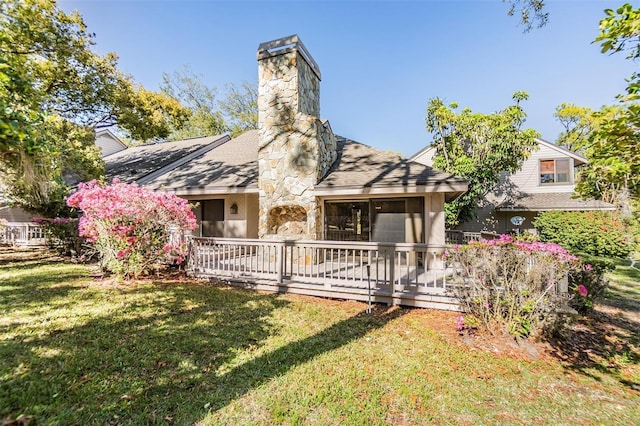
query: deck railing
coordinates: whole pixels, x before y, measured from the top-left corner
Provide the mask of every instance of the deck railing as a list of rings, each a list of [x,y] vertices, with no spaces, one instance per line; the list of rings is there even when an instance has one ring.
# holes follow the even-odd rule
[[[450,244],[467,244],[473,241],[489,240],[498,239],[499,235],[495,233],[489,232],[465,232],[457,230],[446,230],[446,242]]]
[[[213,277],[224,278],[256,288],[346,299],[367,300],[370,293],[373,301],[416,306],[457,309],[457,304],[448,291],[446,279],[447,267],[441,256],[446,247],[422,244],[365,242],[264,240],[189,237],[190,255],[187,270],[196,277]]]
[[[43,229],[40,225],[29,223],[20,223],[16,222],[14,223],[10,223],[0,231],[0,243],[18,246],[31,246],[44,245],[46,241]]]

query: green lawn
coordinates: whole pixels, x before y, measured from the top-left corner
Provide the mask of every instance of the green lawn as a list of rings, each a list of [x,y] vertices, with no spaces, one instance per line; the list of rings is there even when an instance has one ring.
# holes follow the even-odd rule
[[[564,364],[551,357],[535,361],[513,359],[466,346],[454,333],[442,333],[442,319],[450,318],[453,331],[456,317],[426,310],[377,307],[373,315],[365,314],[365,304],[281,295],[271,295],[179,280],[122,285],[90,279],[87,267],[50,259],[13,261],[0,258],[0,420],[66,425],[71,424],[336,424],[639,424],[640,400],[637,341],[629,343],[625,360],[619,350],[614,367],[568,359]],[[637,309],[640,298],[637,273],[624,270],[609,298],[625,309]]]

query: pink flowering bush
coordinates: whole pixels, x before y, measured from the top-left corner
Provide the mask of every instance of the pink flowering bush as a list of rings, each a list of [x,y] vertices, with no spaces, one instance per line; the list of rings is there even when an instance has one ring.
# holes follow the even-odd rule
[[[93,243],[100,254],[103,268],[119,276],[134,277],[147,272],[161,263],[182,263],[186,256],[186,248],[181,239],[172,238],[172,233],[181,230],[193,230],[196,226],[196,219],[187,201],[167,192],[150,190],[134,184],[125,184],[114,178],[112,185],[102,185],[95,181],[80,184],[78,190],[68,198],[67,205],[79,209],[83,213],[79,221],[79,233]]]
[[[475,242],[461,246],[456,246],[447,252],[447,260],[455,272],[451,278],[451,290],[460,301],[463,311],[477,319],[479,324],[492,333],[507,332],[520,338],[535,334],[545,334],[554,332],[560,323],[559,308],[566,304],[569,290],[568,275],[571,270],[582,269],[582,261],[557,244],[532,241],[517,241],[507,235],[503,235],[497,240]]]

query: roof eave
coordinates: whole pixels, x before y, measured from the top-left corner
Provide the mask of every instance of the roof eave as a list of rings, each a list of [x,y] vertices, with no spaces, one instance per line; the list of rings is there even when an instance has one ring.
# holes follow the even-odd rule
[[[468,187],[467,183],[463,181],[455,181],[453,182],[442,182],[422,184],[403,185],[375,186],[351,186],[317,187],[314,190],[314,195],[319,196],[327,196],[370,195],[382,195],[387,194],[391,195],[402,194],[441,193],[445,193],[447,198],[453,197],[453,199],[467,191]]]

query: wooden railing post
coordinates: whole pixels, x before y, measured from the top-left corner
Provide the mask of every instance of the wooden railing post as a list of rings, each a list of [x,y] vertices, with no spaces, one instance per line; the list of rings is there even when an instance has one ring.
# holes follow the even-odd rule
[[[276,262],[276,280],[278,284],[283,284],[283,275],[284,263],[286,260],[284,255],[285,247],[285,242],[283,241],[277,245]]]

